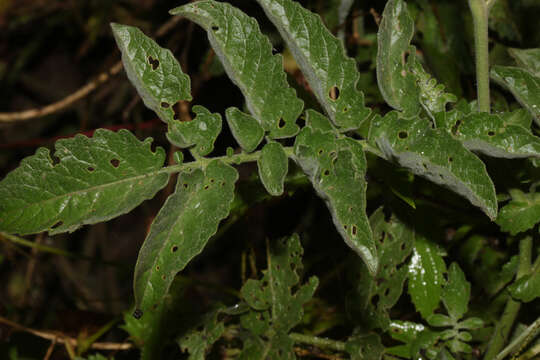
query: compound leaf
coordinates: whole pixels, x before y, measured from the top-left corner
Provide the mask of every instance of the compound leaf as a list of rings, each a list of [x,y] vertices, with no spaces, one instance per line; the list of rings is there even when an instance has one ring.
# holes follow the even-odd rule
[[[540,138],[532,134],[529,128],[524,128],[521,124],[525,125],[521,119],[509,119],[518,123],[521,125],[514,125],[501,116],[497,114],[490,114],[483,112],[476,112],[465,115],[457,110],[453,110],[449,112],[436,114],[435,119],[438,127],[443,128],[456,139],[462,142],[462,143],[468,150],[480,152],[490,156],[506,158],[540,157]]]
[[[512,199],[508,204],[501,208],[499,215],[496,221],[501,228],[502,231],[509,232],[512,236],[532,228],[537,223],[540,221],[540,193],[524,193],[518,189],[513,189],[509,191]]]
[[[112,23],[111,25],[116,42],[122,54],[122,61],[127,75],[131,83],[135,86],[145,105],[152,110],[166,123],[175,117],[175,105],[180,101],[184,100],[191,101],[189,76],[183,73],[180,65],[170,50],[161,47],[153,40],[145,35],[136,27]]]
[[[0,230],[13,233],[26,234],[47,231],[51,234],[74,231],[82,225],[109,220],[130,211],[145,200],[153,198],[155,194],[167,184],[169,178],[168,174],[159,172],[165,162],[165,153],[161,147],[152,153],[150,137],[141,143],[132,133],[125,130],[114,132],[100,129],[95,132],[92,138],[81,135],[57,141],[55,145],[56,150],[52,160],[47,149],[39,148],[35,155],[23,159],[19,167],[7,175],[0,183]]]
[[[212,160],[205,170],[198,169],[188,172],[181,173],[178,180],[175,193],[170,196],[154,220],[147,237],[141,248],[135,269],[134,282],[134,289],[137,309],[144,311],[149,310],[158,305],[166,294],[174,276],[186,266],[192,258],[201,252],[209,239],[217,230],[220,221],[228,215],[234,195],[235,183],[238,177],[237,171],[232,167],[218,160]]]
[[[356,87],[360,76],[355,61],[347,56],[341,41],[334,36],[324,25],[319,15],[313,13],[304,8],[297,2],[289,0],[257,0],[282,36],[322,107],[334,124],[342,128],[341,130],[357,129],[370,114],[370,109],[364,106],[364,95]]]
[[[390,324],[389,310],[395,305],[403,290],[403,286],[408,274],[407,266],[402,266],[407,258],[411,253],[415,235],[414,231],[394,216],[386,220],[382,208],[378,208],[370,217],[370,223],[377,249],[377,253],[379,260],[379,266],[376,275],[372,277],[363,262],[354,275],[354,279],[360,279],[355,282],[351,299],[355,312],[354,317],[362,319],[363,325],[368,327],[368,329],[379,328],[386,330]]]
[[[393,108],[404,112],[404,116],[411,117],[417,115],[420,110],[419,103],[419,91],[416,81],[416,77],[408,69],[406,62],[406,55],[411,51],[410,42],[414,33],[414,23],[408,12],[406,3],[401,0],[391,0],[387,2],[384,10],[378,32],[377,75],[378,86],[385,101]]]
[[[220,114],[216,113],[212,114],[209,110],[199,105],[195,105],[192,109],[196,116],[192,121],[185,121],[173,120],[169,121],[168,126],[167,139],[173,144],[181,148],[185,148],[195,146],[193,151],[202,156],[209,154],[214,149],[214,143],[222,128],[222,119]]]
[[[268,268],[263,273],[263,278],[259,280],[249,279],[241,289],[241,294],[252,310],[241,318],[241,324],[255,335],[245,343],[241,359],[295,359],[293,348],[294,343],[288,335],[289,331],[302,320],[304,304],[311,299],[318,285],[317,277],[311,277],[307,283],[298,287],[299,279],[298,272],[302,267],[301,259],[303,251],[299,238],[296,234],[291,237],[277,240],[268,245],[267,256]],[[268,340],[263,342],[262,335]],[[297,287],[293,293],[293,287]]]
[[[497,212],[497,203],[495,189],[483,162],[443,129],[432,129],[427,119],[400,119],[397,112],[390,112],[383,118],[377,116],[372,122],[370,133],[370,140],[375,142],[387,160],[394,160],[414,173],[424,177],[434,182],[445,186],[468,199],[472,204],[480,208],[492,219],[496,218]]]
[[[274,142],[270,142],[262,148],[261,155],[257,161],[260,179],[268,193],[274,196],[278,196],[282,194],[284,190],[284,181],[288,171],[288,158],[281,144]]]
[[[264,136],[264,131],[263,129],[256,119],[234,107],[229,107],[225,112],[226,118],[233,136],[240,146],[248,153],[254,151],[261,142]]]
[[[442,300],[451,318],[456,321],[462,318],[468,310],[468,305],[470,297],[470,292],[471,288],[470,283],[466,280],[465,275],[457,263],[452,263],[448,271],[448,280],[444,288],[442,296]]]
[[[315,130],[310,127],[304,127],[296,139],[294,147],[295,160],[308,176],[319,196],[325,200],[337,229],[349,247],[359,254],[366,264],[371,274],[376,272],[378,264],[377,252],[366,213],[366,183],[365,176],[367,164],[361,144],[355,140],[348,138],[337,139],[335,133]]]
[[[446,270],[444,261],[437,246],[421,235],[417,235],[413,250],[413,254],[408,267],[409,275],[408,290],[412,300],[416,308],[421,314],[424,319],[427,319],[437,307],[441,298],[444,279],[443,275]]]
[[[491,78],[496,82],[511,92],[519,103],[530,112],[537,124],[540,124],[540,78],[534,75],[528,71],[517,67],[493,66],[491,70]]]
[[[303,110],[303,101],[296,97],[296,92],[288,85],[283,66],[282,55],[272,55],[272,46],[268,39],[261,33],[257,21],[229,4],[215,1],[202,0],[170,10],[170,14],[184,16],[195,22],[206,30],[212,47],[223,64],[228,75],[231,79],[240,89],[246,99],[247,107],[251,113],[270,134],[271,138],[284,138],[291,137],[297,134],[299,129],[295,122]]]
[[[515,59],[519,66],[527,70],[537,77],[540,77],[540,48],[524,49],[511,48],[507,50],[511,56]]]

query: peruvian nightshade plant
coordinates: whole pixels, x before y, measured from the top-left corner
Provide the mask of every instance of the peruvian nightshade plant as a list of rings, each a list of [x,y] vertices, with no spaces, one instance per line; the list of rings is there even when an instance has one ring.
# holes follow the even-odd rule
[[[233,344],[239,351],[228,355],[242,359],[295,359],[295,344],[309,344],[329,353],[344,353],[354,359],[449,359],[474,358],[473,344],[489,360],[523,352],[538,330],[537,321],[515,333],[519,341],[507,343],[521,305],[540,297],[539,257],[532,263],[534,233],[513,237],[531,229],[540,221],[540,196],[535,190],[539,179],[532,175],[523,180],[532,184],[529,193],[515,187],[498,193],[487,169],[488,158],[527,159],[533,168],[540,157],[540,139],[531,132],[532,122],[540,126],[540,49],[510,50],[518,66],[495,66],[488,72],[488,16],[495,0],[468,0],[474,23],[478,100],[471,103],[452,94],[426,71],[422,53],[411,44],[415,30],[413,16],[404,0],[390,0],[386,4],[377,36],[376,76],[381,96],[392,109],[384,114],[365,106],[364,93],[357,88],[360,77],[356,61],[347,56],[342,40],[326,29],[320,17],[292,0],[256,0],[283,39],[318,102],[317,109],[307,108],[287,79],[281,54],[274,54],[270,40],[260,31],[258,22],[227,2],[201,0],[173,9],[170,14],[185,17],[203,28],[227,75],[245,97],[245,109],[230,107],[224,112],[226,123],[241,150],[221,157],[208,157],[223,126],[222,115],[191,103],[190,80],[173,55],[133,26],[111,24],[128,78],[146,104],[169,127],[166,136],[170,143],[190,153],[195,161],[184,162],[181,150],[175,154],[176,165],[166,166],[163,148],[151,149],[152,138],[141,141],[128,131],[97,130],[91,139],[83,135],[57,141],[54,154],[41,147],[0,182],[0,231],[23,235],[47,231],[50,235],[74,231],[83,225],[106,221],[128,212],[166,187],[172,174],[178,174],[175,189],[156,216],[142,246],[134,272],[135,316],[125,316],[125,326],[146,359],[159,359],[167,320],[171,320],[178,292],[172,280],[200,252],[232,209],[239,175],[235,165],[256,161],[260,181],[270,196],[282,196],[292,166],[301,171],[327,205],[337,231],[359,261],[344,261],[351,279],[347,307],[358,328],[344,341],[330,340],[292,330],[304,321],[304,308],[310,303],[320,281],[315,277],[302,281],[302,248],[299,235],[267,242],[267,269],[260,280],[248,279],[240,290],[241,302],[232,307],[218,305],[176,339],[192,359],[203,359],[217,341]],[[464,274],[477,263],[482,241],[472,236],[473,225],[459,226],[451,249],[436,241],[430,213],[415,210],[416,197],[410,188],[416,175],[460,195],[454,204],[469,202],[519,243],[519,252],[486,283],[484,291],[506,307],[501,318],[469,307],[471,287]],[[385,203],[367,216],[367,172],[376,174],[389,164],[409,170],[406,176],[383,181],[389,194],[393,192],[402,203],[393,207]],[[490,113],[489,76],[514,95],[521,106],[505,112]],[[405,283],[418,318],[405,320],[390,313],[401,297]],[[445,265],[447,251],[461,251],[465,260]],[[338,1],[340,24],[347,15],[353,1]],[[529,350],[530,359],[540,353],[538,345]],[[499,210],[498,202],[510,201]]]

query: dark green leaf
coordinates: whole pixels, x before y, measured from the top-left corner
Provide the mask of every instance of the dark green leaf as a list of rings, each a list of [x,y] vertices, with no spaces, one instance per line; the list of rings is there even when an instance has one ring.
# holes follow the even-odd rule
[[[507,50],[514,59],[515,59],[519,66],[527,70],[537,77],[540,77],[540,48],[524,49],[511,48]]]
[[[456,321],[462,318],[468,310],[468,304],[470,297],[470,289],[471,291],[470,283],[466,280],[465,275],[457,263],[453,262],[450,266],[447,276],[448,280],[444,288],[442,296],[442,300],[452,320]]]
[[[540,124],[540,77],[535,76],[526,70],[515,67],[494,66],[491,70],[491,78],[496,82],[511,92],[520,103],[524,107],[530,112],[537,124]]]
[[[442,286],[444,282],[443,273],[447,270],[444,261],[437,246],[423,236],[417,235],[411,260],[409,266],[409,274],[408,289],[412,300],[416,308],[421,314],[423,318],[427,319],[438,306],[442,293]]]
[[[362,360],[366,359],[375,360],[381,359],[385,350],[379,335],[375,333],[369,333],[367,334],[360,334],[351,336],[347,341],[345,345],[345,350],[350,356],[350,360]]]
[[[233,107],[227,109],[225,113],[228,124],[235,139],[242,148],[244,150],[248,153],[254,151],[261,142],[264,136],[264,131],[263,129],[256,119],[249,115],[242,112],[238,109]]]
[[[146,36],[137,28],[130,26],[112,23],[111,26],[118,46],[121,51],[124,68],[129,79],[136,88],[145,105],[154,111],[165,122],[172,120],[175,114],[174,108],[177,102],[184,100],[191,101],[190,86],[190,78],[182,72],[180,65],[170,50],[162,48],[153,40]]]
[[[228,215],[234,194],[235,183],[238,177],[238,172],[233,168],[215,159],[207,167],[204,172],[198,168],[190,173],[182,173],[178,180],[175,193],[170,196],[154,220],[149,233],[140,251],[135,269],[134,282],[135,295],[137,308],[144,311],[149,310],[161,301],[166,294],[174,276],[186,266],[190,260],[201,252],[209,239],[216,232],[219,222]]]
[[[320,17],[304,8],[297,2],[289,0],[257,0],[282,36],[323,109],[335,125],[345,130],[359,128],[362,122],[367,119],[370,113],[370,109],[364,106],[364,94],[356,89],[359,76],[355,61],[347,56],[341,41],[332,35],[324,25]]]
[[[419,89],[416,83],[416,77],[409,71],[405,62],[406,56],[411,50],[410,43],[414,33],[414,24],[408,12],[406,3],[401,0],[391,0],[386,3],[378,33],[377,74],[377,81],[381,92],[386,102],[395,109],[404,111],[405,117],[412,117],[418,114],[420,110],[419,97]]]
[[[454,324],[453,319],[445,315],[441,314],[431,314],[431,315],[427,317],[426,321],[427,321],[429,325],[436,327],[444,327],[451,326]]]
[[[378,264],[377,252],[365,210],[366,202],[365,193],[367,184],[365,180],[366,160],[361,145],[355,140],[348,138],[337,139],[334,133],[328,132],[324,133],[306,126],[297,137],[294,148],[295,160],[308,176],[319,196],[324,199],[332,215],[334,223],[338,231],[349,246],[360,255],[366,264],[371,274],[376,272]]]
[[[219,311],[213,311],[206,314],[198,326],[203,328],[200,330],[193,329],[176,341],[182,350],[183,352],[189,352],[189,360],[202,360],[206,359],[206,353],[212,346],[222,335],[226,329],[223,322],[218,320]]]
[[[370,140],[374,141],[387,159],[396,161],[416,174],[425,177],[434,182],[445,186],[468,199],[472,204],[479,207],[493,220],[497,214],[497,203],[495,189],[483,162],[443,129],[432,129],[428,120],[420,119],[398,119],[398,112],[390,112],[383,118],[377,116],[372,122],[370,133]]]
[[[162,148],[158,148],[154,154],[151,149],[152,139],[148,138],[143,143],[127,130],[116,132],[100,129],[95,132],[92,138],[81,135],[57,141],[55,145],[56,150],[52,160],[47,149],[39,148],[35,154],[22,160],[20,166],[9,174],[0,183],[0,231],[25,234],[47,231],[51,234],[73,231],[83,225],[109,220],[130,211],[145,200],[153,198],[156,193],[168,183],[168,174],[159,172],[164,163],[165,154]]]
[[[261,155],[257,161],[259,173],[259,176],[266,190],[273,196],[278,196],[282,194],[284,190],[284,181],[288,171],[288,158],[281,144],[274,142],[270,142],[262,148]]]
[[[168,124],[169,126],[167,134],[168,140],[173,144],[181,148],[185,148],[195,146],[193,151],[202,156],[209,154],[214,149],[214,143],[222,128],[222,122],[221,115],[217,113],[212,114],[211,112],[202,106],[196,104],[192,109],[196,116],[193,120],[187,121],[171,120]]]
[[[202,0],[170,10],[171,14],[184,16],[197,23],[207,31],[209,40],[215,52],[222,62],[229,77],[240,89],[245,97],[248,109],[272,138],[284,138],[291,137],[297,134],[299,129],[295,122],[303,110],[303,103],[296,95],[295,90],[291,88],[287,82],[281,55],[272,55],[272,46],[268,39],[262,34],[256,20],[248,16],[238,9],[226,3],[206,0]]]
[[[514,282],[509,288],[510,294],[515,298],[521,301],[525,302],[529,302],[539,297],[540,297],[540,273],[537,271],[533,273],[523,276]]]
[[[502,231],[509,232],[512,236],[532,228],[536,223],[540,222],[540,193],[524,193],[518,189],[512,189],[509,192],[513,199],[506,205],[502,207],[496,221],[501,228]]]

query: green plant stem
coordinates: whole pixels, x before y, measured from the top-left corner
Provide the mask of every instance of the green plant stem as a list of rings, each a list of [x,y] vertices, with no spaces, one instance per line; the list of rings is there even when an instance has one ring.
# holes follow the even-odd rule
[[[531,340],[535,338],[540,331],[540,318],[539,318],[534,322],[518,336],[502,351],[498,354],[495,360],[501,360],[505,358],[509,354],[517,349],[519,351],[518,347],[523,349]],[[536,350],[536,351],[540,351],[540,348]],[[525,358],[530,358],[529,356]],[[524,356],[528,353],[528,351]]]
[[[504,346],[507,340],[521,306],[520,302],[516,301],[509,297],[502,315],[495,327],[492,339],[489,344],[488,349],[484,357],[484,360],[491,360],[495,359]],[[516,279],[518,279],[530,272],[531,266],[532,238],[528,236],[520,240],[519,264]]]
[[[302,334],[296,333],[290,333],[289,335],[295,342],[307,344],[319,347],[320,348],[325,348],[337,351],[345,351],[345,343],[339,341]]]
[[[476,71],[477,89],[478,109],[482,112],[490,113],[490,99],[489,76],[489,60],[488,37],[488,21],[489,9],[495,1],[489,3],[485,0],[469,0],[469,4],[473,18],[474,28],[475,50]]]

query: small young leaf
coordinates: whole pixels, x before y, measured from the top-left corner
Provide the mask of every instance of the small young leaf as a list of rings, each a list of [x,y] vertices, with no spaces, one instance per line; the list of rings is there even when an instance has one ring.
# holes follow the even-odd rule
[[[195,22],[206,30],[212,47],[223,64],[228,75],[234,83],[238,86],[245,97],[248,109],[272,138],[288,138],[296,135],[299,130],[296,121],[303,109],[303,101],[296,97],[296,93],[287,82],[281,55],[272,55],[272,46],[268,39],[261,33],[257,21],[231,5],[226,3],[206,0],[202,0],[170,10],[170,14],[184,16]]]
[[[196,115],[194,119],[190,121],[185,121],[173,120],[169,121],[168,126],[167,139],[173,144],[181,148],[187,148],[195,145],[194,151],[199,155],[204,156],[210,153],[214,147],[214,143],[222,128],[222,122],[221,115],[217,113],[212,114],[209,110],[200,105],[196,105],[191,109]]]
[[[186,266],[192,258],[201,252],[209,239],[216,231],[220,221],[228,215],[234,195],[235,183],[238,177],[237,171],[230,166],[215,159],[207,167],[204,172],[198,168],[190,173],[182,173],[178,180],[175,193],[170,196],[154,220],[147,237],[141,248],[135,269],[134,282],[134,289],[137,309],[144,311],[149,310],[161,301],[166,294],[174,276]]]
[[[189,352],[189,356],[188,360],[202,360],[206,359],[206,354],[209,349],[222,335],[226,329],[223,322],[218,320],[219,311],[212,311],[204,316],[199,326],[203,328],[200,331],[193,329],[176,341],[182,350],[183,352]]]
[[[57,141],[55,145],[56,150],[52,160],[47,149],[39,148],[35,154],[22,160],[20,166],[5,177],[0,183],[0,231],[23,234],[28,234],[47,231],[52,235],[68,231],[72,232],[83,225],[109,220],[130,211],[145,200],[153,198],[155,194],[167,184],[169,178],[168,174],[159,172],[165,162],[165,154],[162,148],[158,148],[154,154],[151,149],[152,139],[148,138],[143,143],[127,130],[116,132],[100,129],[95,132],[92,138],[81,135]]]
[[[540,193],[524,193],[518,189],[512,189],[509,192],[513,199],[508,204],[501,208],[499,215],[496,222],[501,228],[502,231],[509,232],[512,236],[532,228],[536,223],[540,222]]]
[[[540,273],[537,271],[533,273],[523,276],[514,282],[508,289],[513,298],[517,299],[524,302],[529,302],[539,297],[540,297]]]
[[[180,101],[184,100],[191,101],[189,76],[183,73],[180,65],[170,50],[161,47],[153,40],[146,36],[137,28],[130,26],[112,23],[111,25],[116,42],[122,54],[123,65],[129,79],[136,88],[145,105],[156,113],[163,121],[167,122],[173,119],[175,114],[174,106]]]
[[[479,207],[493,220],[497,214],[497,203],[494,185],[487,173],[484,163],[450,135],[444,129],[432,129],[427,119],[398,119],[398,112],[390,112],[383,118],[377,116],[372,122],[369,139],[375,142],[388,161],[394,160],[414,173],[424,177],[434,182],[445,186],[468,199],[472,204]]]
[[[303,252],[298,235],[294,235],[288,239],[284,238],[273,242],[268,245],[268,267],[261,280],[249,279],[241,289],[241,293],[245,300],[253,309],[250,313],[242,316],[242,325],[256,335],[251,341],[244,343],[242,359],[289,359],[294,358],[293,347],[294,343],[288,335],[289,331],[302,320],[304,304],[311,299],[318,285],[317,277],[311,277],[308,283],[298,287],[299,277],[297,273],[302,267],[301,257]],[[267,340],[263,341],[259,336],[264,335]]]
[[[230,129],[235,139],[242,148],[244,150],[248,153],[254,151],[261,142],[264,136],[264,131],[260,124],[251,116],[242,112],[238,109],[234,107],[229,107],[225,112],[226,118]]]
[[[273,196],[278,196],[282,194],[284,190],[284,181],[288,171],[288,158],[283,149],[282,145],[276,142],[270,142],[262,148],[261,155],[257,161],[259,173],[259,176],[266,190]]]
[[[395,109],[403,111],[405,117],[414,117],[420,111],[419,100],[419,89],[416,83],[416,77],[408,69],[406,62],[406,55],[411,51],[410,42],[414,33],[414,23],[408,12],[406,3],[401,0],[391,0],[387,2],[384,10],[378,32],[377,75],[377,81],[382,95],[385,101]]]
[[[526,70],[515,67],[493,66],[491,70],[491,78],[496,82],[511,92],[520,104],[530,112],[537,124],[540,124],[540,77],[535,76]]]
[[[530,72],[537,77],[540,77],[540,48],[524,49],[511,48],[507,50],[511,56],[515,59],[519,66]]]
[[[441,314],[431,314],[431,315],[427,317],[426,321],[427,321],[429,325],[436,327],[446,327],[451,326],[454,324],[453,319],[448,316]]]
[[[364,106],[364,94],[356,89],[359,76],[355,61],[347,56],[341,41],[332,35],[324,25],[320,17],[304,8],[297,2],[289,0],[257,0],[269,18],[276,27],[287,44],[297,63],[322,107],[334,124],[344,130],[357,129],[370,113],[370,109]]]
[[[361,144],[350,138],[339,139],[331,132],[324,133],[305,126],[296,139],[294,147],[295,160],[308,176],[319,196],[325,200],[337,229],[349,247],[358,253],[366,264],[371,274],[376,274],[378,263],[377,252],[365,210],[366,204],[366,187],[365,174],[367,165]]]
[[[468,304],[470,297],[470,292],[471,288],[470,283],[466,280],[465,275],[457,263],[452,263],[448,271],[448,280],[444,288],[442,296],[442,300],[452,320],[456,321],[462,318],[468,310]]]
[[[446,270],[445,264],[436,245],[423,236],[417,235],[411,260],[409,266],[409,276],[408,289],[412,300],[416,308],[421,314],[424,319],[428,318],[438,306],[442,293],[442,286],[444,282],[443,274]]]

